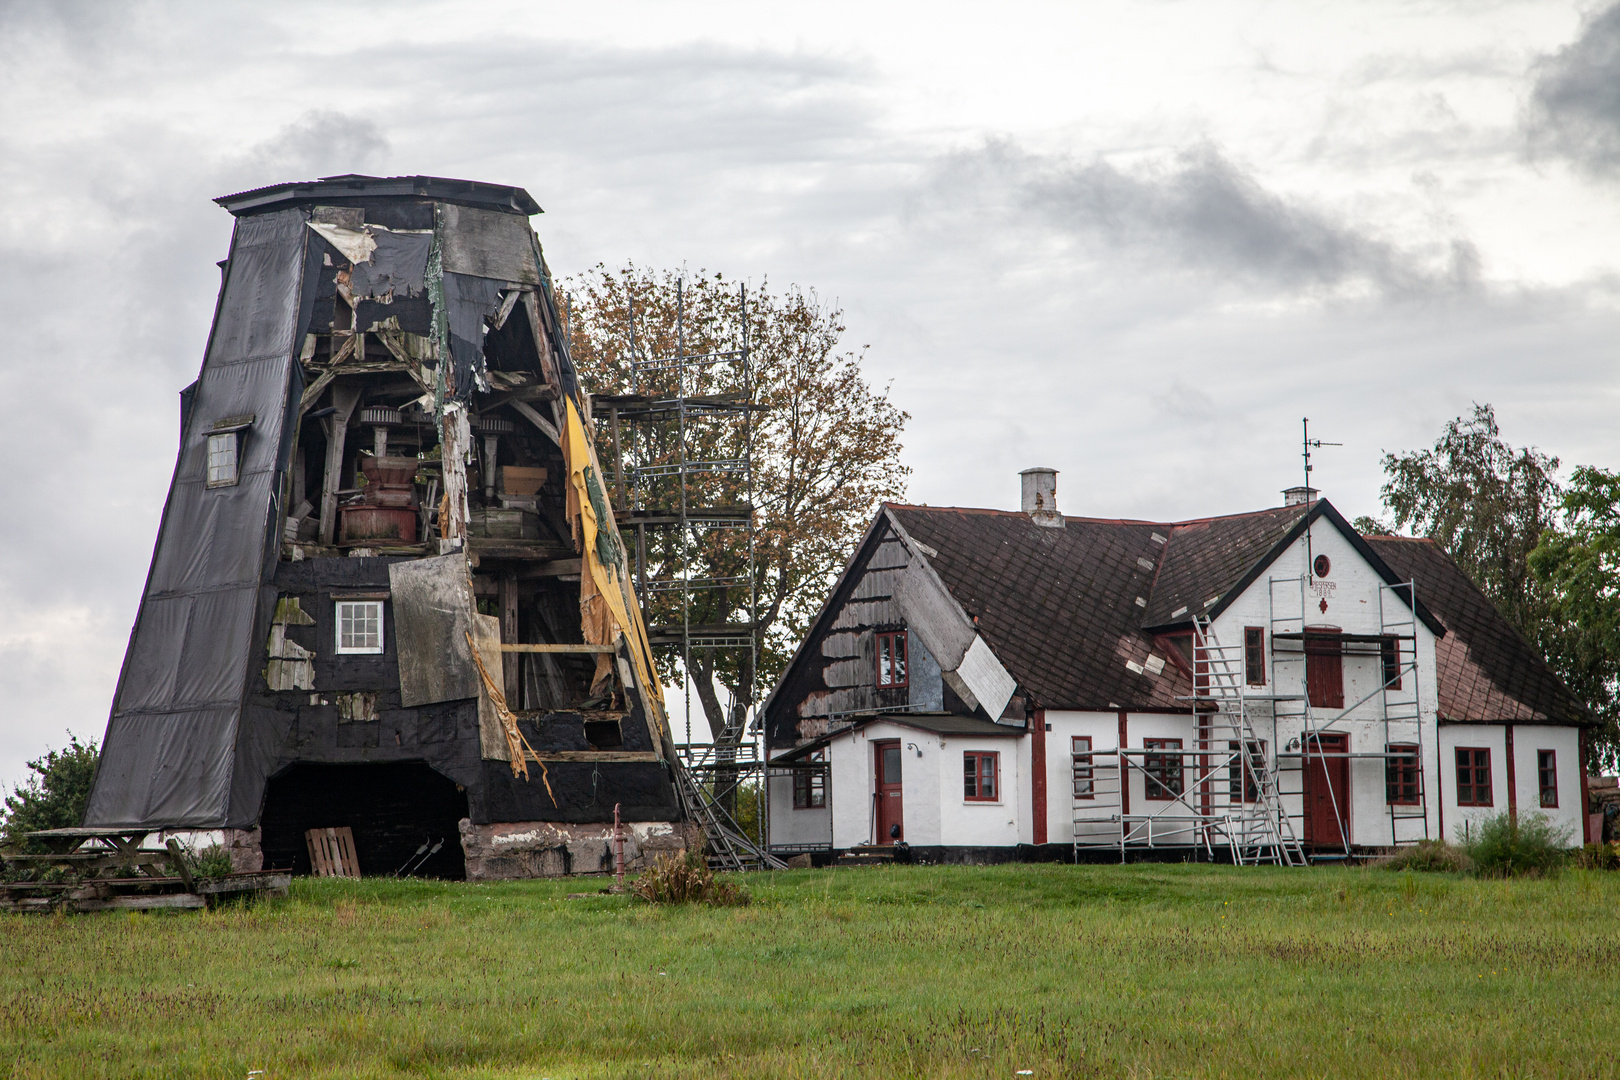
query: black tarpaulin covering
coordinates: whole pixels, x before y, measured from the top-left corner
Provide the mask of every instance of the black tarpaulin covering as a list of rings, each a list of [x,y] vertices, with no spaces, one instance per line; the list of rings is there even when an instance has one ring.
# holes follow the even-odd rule
[[[185,432],[147,583],[118,687],[85,822],[98,828],[155,824],[207,827],[227,824],[239,720],[256,639],[255,617],[276,514],[290,392],[298,380],[292,370],[300,318],[306,231],[303,211],[287,210],[238,220],[222,296],[203,369],[189,407]],[[217,420],[250,414],[256,419],[240,434],[240,482],[233,487],[207,488],[207,432]]]

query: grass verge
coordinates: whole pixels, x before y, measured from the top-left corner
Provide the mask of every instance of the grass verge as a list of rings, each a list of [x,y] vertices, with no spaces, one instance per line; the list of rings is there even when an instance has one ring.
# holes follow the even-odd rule
[[[1620,875],[1576,870],[1555,879],[1497,881],[1347,868],[1292,871],[1206,866],[1038,867],[911,867],[750,875],[751,907],[650,906],[619,895],[567,900],[580,880],[489,885],[298,880],[288,900],[215,912],[0,918],[0,1075],[20,1077],[245,1077],[253,1068],[280,1077],[1012,1077],[1025,1068],[1038,1076],[1615,1076],[1615,1002],[1620,1000]]]

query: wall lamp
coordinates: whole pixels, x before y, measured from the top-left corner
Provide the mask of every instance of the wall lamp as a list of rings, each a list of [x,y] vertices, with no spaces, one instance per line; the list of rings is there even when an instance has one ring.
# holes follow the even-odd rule
[[[916,743],[907,743],[906,748],[914,751],[918,758],[923,757],[922,752]]]

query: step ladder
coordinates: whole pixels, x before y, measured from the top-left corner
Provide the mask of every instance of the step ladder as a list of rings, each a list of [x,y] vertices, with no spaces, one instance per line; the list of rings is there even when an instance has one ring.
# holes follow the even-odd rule
[[[741,829],[722,806],[715,801],[693,773],[677,760],[674,764],[680,796],[689,817],[703,826],[707,842],[707,862],[712,869],[726,871],[786,870],[787,864],[744,835]]]
[[[1217,764],[1201,779],[1209,784],[1224,761],[1228,777],[1238,777],[1235,800],[1228,789],[1224,814],[1211,813],[1211,827],[1225,835],[1235,863],[1247,865],[1266,863],[1288,866],[1309,865],[1303,847],[1284,808],[1278,780],[1275,745],[1267,755],[1253,725],[1246,688],[1243,645],[1220,644],[1206,615],[1193,617],[1194,711],[1205,739],[1204,756]],[[1270,695],[1274,709],[1283,700]]]

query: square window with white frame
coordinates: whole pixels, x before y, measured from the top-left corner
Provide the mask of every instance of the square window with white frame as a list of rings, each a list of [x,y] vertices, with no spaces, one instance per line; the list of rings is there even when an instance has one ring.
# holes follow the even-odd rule
[[[384,653],[383,600],[338,600],[336,604],[337,654],[379,654]]]
[[[207,439],[207,488],[234,486],[239,482],[239,435],[236,430],[210,434]]]

